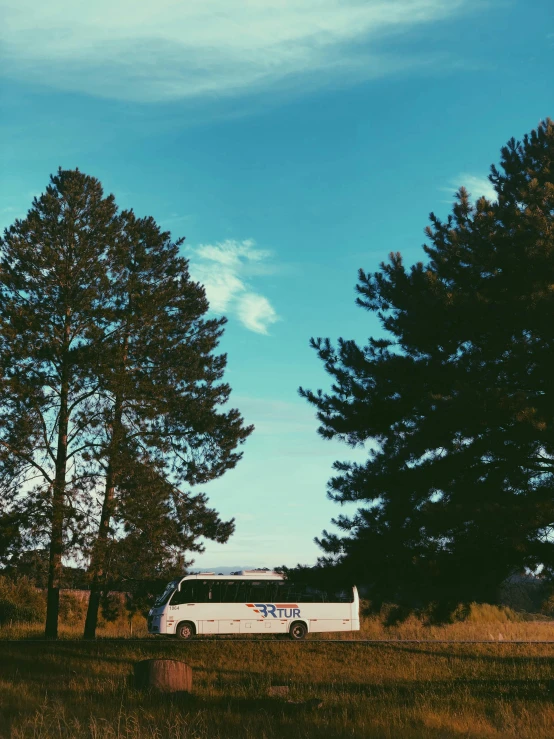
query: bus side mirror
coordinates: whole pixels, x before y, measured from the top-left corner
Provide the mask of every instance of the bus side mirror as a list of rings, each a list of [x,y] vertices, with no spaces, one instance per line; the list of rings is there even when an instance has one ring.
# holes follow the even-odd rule
[[[179,583],[178,586],[177,590],[178,590],[179,593],[181,590],[181,583]]]

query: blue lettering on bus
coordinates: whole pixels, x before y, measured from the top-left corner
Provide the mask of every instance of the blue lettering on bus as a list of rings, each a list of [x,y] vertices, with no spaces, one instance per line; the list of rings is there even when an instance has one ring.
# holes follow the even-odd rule
[[[276,605],[267,603],[257,603],[253,604],[253,607],[258,610],[263,618],[270,616],[274,618],[300,618],[300,608],[278,608]]]

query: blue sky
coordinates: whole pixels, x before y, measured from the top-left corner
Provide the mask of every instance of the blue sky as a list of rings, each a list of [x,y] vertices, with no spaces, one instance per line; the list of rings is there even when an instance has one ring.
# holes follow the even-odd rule
[[[313,563],[318,551],[312,540],[340,510],[325,497],[332,461],[363,454],[317,438],[313,410],[297,396],[298,386],[327,388],[327,379],[308,343],[311,335],[363,339],[379,330],[374,318],[353,305],[357,269],[375,270],[390,251],[401,251],[408,262],[419,260],[429,211],[445,215],[457,186],[465,184],[475,197],[488,192],[488,168],[510,136],[520,137],[553,111],[554,14],[550,0],[184,0],[132,1],[0,0],[0,226],[5,226],[24,213],[58,166],[80,169],[99,178],[122,206],[152,217],[176,236],[184,236],[193,275],[205,283],[213,309],[230,318],[222,347],[228,354],[228,379],[234,390],[234,403],[256,427],[237,469],[203,488],[224,517],[236,516],[237,532],[227,546],[208,544],[198,566]]]

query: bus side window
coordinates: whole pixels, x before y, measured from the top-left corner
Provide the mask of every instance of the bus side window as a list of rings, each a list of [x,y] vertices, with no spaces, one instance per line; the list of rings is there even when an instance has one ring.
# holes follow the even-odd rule
[[[283,589],[282,587],[283,583],[279,581],[273,582],[266,582],[266,596],[267,602],[274,603],[278,602],[282,602],[282,597]]]
[[[224,581],[213,581],[211,584],[211,588],[209,602],[215,603],[226,602],[223,600],[224,592]]]
[[[171,599],[171,605],[179,605],[194,602],[193,582],[188,581],[181,584],[181,589],[175,592]]]
[[[292,602],[303,602],[303,587],[295,583],[287,582],[286,595],[285,601]]]
[[[231,581],[221,581],[221,602],[229,603],[233,603],[237,601],[238,595],[238,583]]]
[[[240,580],[237,584],[236,597],[236,601],[234,602],[241,603],[245,603],[249,602],[249,583]]]
[[[323,603],[327,602],[326,594],[320,590],[314,588],[306,587],[304,599],[305,598],[306,602]]]
[[[253,603],[261,603],[268,602],[267,595],[268,588],[266,582],[251,582],[250,585],[250,596],[249,600]]]
[[[290,583],[287,581],[283,581],[278,583],[277,597],[280,603],[286,603],[290,601],[289,596],[291,588],[290,587]]]
[[[212,602],[212,590],[211,590],[213,583],[209,581],[197,581],[196,584],[195,602],[200,603],[207,603]]]

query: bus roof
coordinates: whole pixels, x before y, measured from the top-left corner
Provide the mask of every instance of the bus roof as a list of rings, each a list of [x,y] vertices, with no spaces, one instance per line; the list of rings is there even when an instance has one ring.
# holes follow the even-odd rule
[[[235,580],[239,579],[250,580],[248,579],[269,580],[282,580],[285,578],[281,574],[270,571],[241,571],[240,574],[232,575],[218,575],[212,572],[206,573],[199,573],[188,575],[182,578],[180,582],[190,579],[200,579]]]

